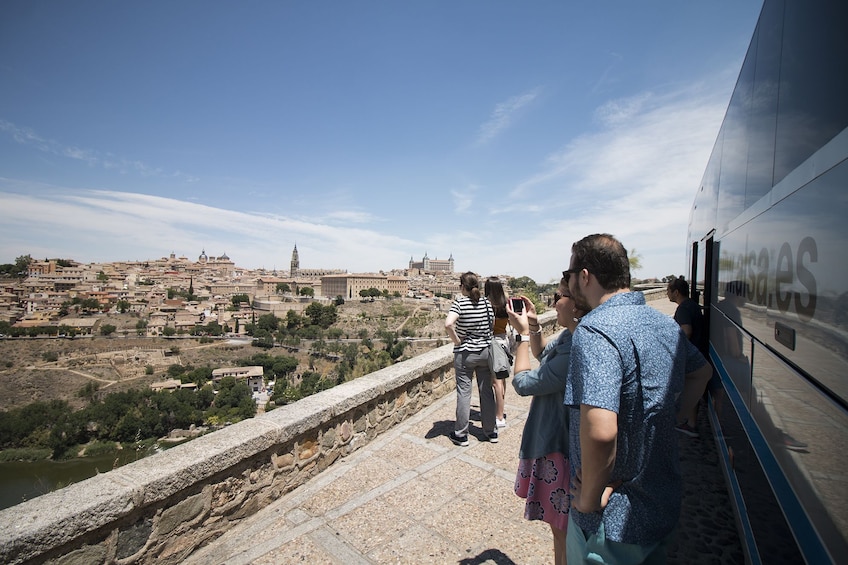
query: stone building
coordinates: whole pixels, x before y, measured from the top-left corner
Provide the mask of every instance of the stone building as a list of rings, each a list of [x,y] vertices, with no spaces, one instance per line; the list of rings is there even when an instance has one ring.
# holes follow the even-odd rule
[[[381,291],[386,291],[393,295],[396,291],[400,296],[406,296],[408,289],[408,281],[407,277],[390,276],[383,274],[366,273],[362,274],[345,274],[328,275],[321,277],[321,290],[322,296],[332,298],[340,296],[346,299],[356,298],[360,296],[360,291],[375,288]]]
[[[415,262],[411,257],[409,263],[409,268],[410,272],[425,273],[432,273],[436,272],[445,273],[454,273],[454,260],[451,254],[447,260],[431,259],[428,256],[426,252],[421,262]]]

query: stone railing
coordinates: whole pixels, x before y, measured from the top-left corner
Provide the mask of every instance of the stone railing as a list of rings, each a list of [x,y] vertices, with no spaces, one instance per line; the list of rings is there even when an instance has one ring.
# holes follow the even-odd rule
[[[155,455],[0,511],[0,563],[46,563],[59,565],[179,563],[198,548],[223,534],[229,527],[301,485],[344,456],[362,447],[385,431],[455,389],[452,348],[450,344],[250,419],[246,420]],[[555,328],[555,312],[549,311],[539,317],[548,334]]]

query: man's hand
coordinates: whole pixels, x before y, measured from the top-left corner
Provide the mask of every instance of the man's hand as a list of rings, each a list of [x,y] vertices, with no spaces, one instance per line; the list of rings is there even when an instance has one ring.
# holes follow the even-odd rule
[[[614,490],[623,483],[619,480],[607,485],[603,490],[599,501],[584,501],[582,497],[582,469],[577,469],[572,492],[574,497],[572,501],[572,507],[582,513],[588,513],[601,512],[605,509]]]

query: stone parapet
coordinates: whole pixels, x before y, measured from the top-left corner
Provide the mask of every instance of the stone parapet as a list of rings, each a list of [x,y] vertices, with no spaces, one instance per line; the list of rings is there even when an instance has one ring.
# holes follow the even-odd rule
[[[228,528],[301,485],[340,459],[365,445],[389,429],[455,389],[452,346],[447,345],[407,360],[127,465],[0,511],[0,563],[44,563],[60,565],[179,563],[194,551],[224,533]],[[555,312],[547,312],[539,317],[547,333],[555,328]]]

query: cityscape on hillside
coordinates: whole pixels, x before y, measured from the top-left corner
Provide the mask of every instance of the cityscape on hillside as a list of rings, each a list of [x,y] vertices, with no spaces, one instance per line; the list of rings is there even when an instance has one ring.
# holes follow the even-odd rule
[[[300,313],[313,301],[356,300],[370,296],[425,298],[452,296],[458,291],[458,274],[454,273],[454,259],[430,259],[426,251],[421,261],[410,260],[406,268],[370,273],[351,273],[338,269],[301,268],[299,252],[294,245],[289,271],[240,269],[228,255],[210,256],[203,249],[195,261],[174,254],[154,260],[82,264],[68,259],[29,260],[24,278],[0,278],[0,322],[31,335],[55,335],[59,327],[73,335],[96,335],[102,320],[96,314],[114,312],[139,314],[147,322],[138,326],[138,334],[150,337],[188,333],[198,326],[214,321],[231,333],[241,333],[254,316],[270,313],[282,317],[290,310]]]

